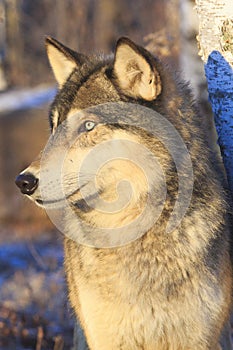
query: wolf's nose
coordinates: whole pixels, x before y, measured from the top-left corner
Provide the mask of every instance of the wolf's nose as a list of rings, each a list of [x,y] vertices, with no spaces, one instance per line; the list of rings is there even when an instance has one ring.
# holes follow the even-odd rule
[[[24,173],[26,174],[22,174],[18,175],[15,181],[16,185],[20,188],[21,192],[24,194],[30,195],[34,193],[38,186],[38,180],[33,174],[29,173]]]

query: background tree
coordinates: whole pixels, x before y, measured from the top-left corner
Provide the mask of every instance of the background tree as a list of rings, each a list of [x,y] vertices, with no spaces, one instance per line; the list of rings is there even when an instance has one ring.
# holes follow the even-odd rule
[[[214,114],[216,127],[218,135],[218,140],[224,162],[231,191],[233,192],[233,68],[233,7],[232,0],[213,0],[209,1],[203,0],[196,0],[196,8],[200,20],[198,40],[199,46],[199,53],[204,61],[205,67],[205,72],[208,85],[209,97]]]
[[[53,36],[75,50],[88,53],[97,51],[109,53],[114,47],[117,39],[121,36],[128,36],[138,43],[142,43],[144,37],[150,33],[154,33],[161,30],[166,22],[166,29],[170,36],[170,43],[176,44],[178,40],[179,22],[178,0],[147,0],[145,5],[145,1],[141,0],[130,1],[121,0],[117,1],[111,0],[81,0],[77,1],[71,0],[0,0],[5,13],[2,17],[0,8],[0,28],[4,29],[6,35],[4,47],[7,79],[10,87],[32,86],[44,82],[54,82],[54,78],[49,72],[47,59],[44,47],[44,39],[45,35]],[[172,49],[172,54],[178,56],[179,51],[177,46],[176,51]],[[160,32],[157,36],[157,42],[161,37]],[[36,69],[31,68],[36,65]]]

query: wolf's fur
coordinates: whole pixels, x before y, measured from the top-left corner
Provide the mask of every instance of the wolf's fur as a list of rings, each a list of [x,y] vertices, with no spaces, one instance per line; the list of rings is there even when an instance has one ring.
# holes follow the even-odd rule
[[[51,107],[50,120],[52,131],[56,136],[56,127],[65,120],[69,120],[76,111],[103,103],[122,101],[135,104],[135,111],[139,104],[154,110],[166,117],[179,132],[189,150],[193,166],[194,180],[192,199],[188,210],[180,225],[169,234],[165,232],[166,224],[170,216],[178,190],[178,179],[172,159],[162,144],[141,129],[125,128],[100,122],[91,132],[81,134],[75,146],[84,153],[100,142],[123,137],[137,141],[148,147],[160,160],[166,175],[167,187],[167,196],[164,210],[158,220],[151,229],[140,238],[122,247],[99,249],[79,244],[68,238],[64,239],[65,255],[65,264],[70,302],[84,330],[90,349],[95,350],[215,350],[219,349],[219,337],[224,325],[228,318],[231,305],[232,275],[230,260],[228,211],[227,198],[223,190],[218,162],[208,147],[204,122],[194,106],[188,87],[174,76],[169,69],[147,51],[125,38],[118,40],[114,57],[86,57],[67,48],[52,38],[47,38],[46,44],[49,59],[59,86],[57,95]],[[101,222],[117,224],[131,216],[137,215],[136,209],[142,205],[145,184],[141,180],[142,175],[134,167],[124,168],[123,160],[119,160],[112,166],[119,179],[127,177],[137,181],[137,190],[131,208],[126,208],[125,216],[100,217],[92,210],[85,210],[85,206],[76,207],[75,214],[96,225]],[[113,198],[111,177],[106,176],[107,181],[101,184],[105,198]],[[40,178],[39,168],[41,163],[37,160],[24,172],[31,173]],[[38,202],[39,194],[38,189],[29,197]],[[76,201],[80,199],[77,193],[71,200]],[[110,171],[107,166],[104,171],[108,174]],[[67,221],[67,227],[74,224]]]

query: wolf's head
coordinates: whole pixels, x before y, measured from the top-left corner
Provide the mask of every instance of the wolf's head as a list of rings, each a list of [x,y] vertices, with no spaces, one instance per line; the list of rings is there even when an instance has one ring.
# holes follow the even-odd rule
[[[51,108],[51,126],[54,128],[67,117],[70,113],[95,105],[115,101],[127,101],[136,100],[153,101],[161,92],[161,81],[157,66],[158,62],[154,59],[150,53],[135,44],[127,38],[121,38],[117,43],[114,57],[108,57],[94,56],[90,57],[79,54],[67,48],[52,38],[47,38],[46,43],[48,57],[55,76],[59,86],[59,91]]]
[[[170,115],[174,105],[171,95],[179,104],[179,98],[172,93],[175,83],[166,84],[167,74],[160,62],[147,51],[126,38],[118,40],[114,56],[106,58],[94,56],[90,57],[75,52],[53,39],[47,37],[46,44],[48,57],[59,87],[58,92],[50,110],[51,137],[41,156],[17,177],[16,182],[22,193],[48,210],[69,208],[72,214],[96,228],[111,229],[127,227],[128,231],[131,223],[135,222],[138,227],[147,229],[148,223],[158,218],[166,201],[165,210],[169,211],[177,195],[178,188],[174,157],[179,154],[179,163],[182,163],[182,144],[177,141],[177,136],[168,121],[164,122],[156,111]],[[143,210],[149,213],[144,219],[140,216]],[[75,221],[65,212],[66,221]],[[162,85],[165,80],[166,88]]]

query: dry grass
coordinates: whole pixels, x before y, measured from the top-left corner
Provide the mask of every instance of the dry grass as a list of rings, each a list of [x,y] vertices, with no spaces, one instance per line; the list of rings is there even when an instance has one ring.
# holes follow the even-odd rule
[[[40,350],[60,350],[70,349],[72,345],[73,329],[73,324],[72,313],[68,306],[63,268],[62,266],[63,258],[63,251],[61,243],[56,234],[44,234],[32,241],[17,241],[9,243],[1,243],[0,249],[0,350],[10,350],[14,349],[21,350],[31,349]]]

